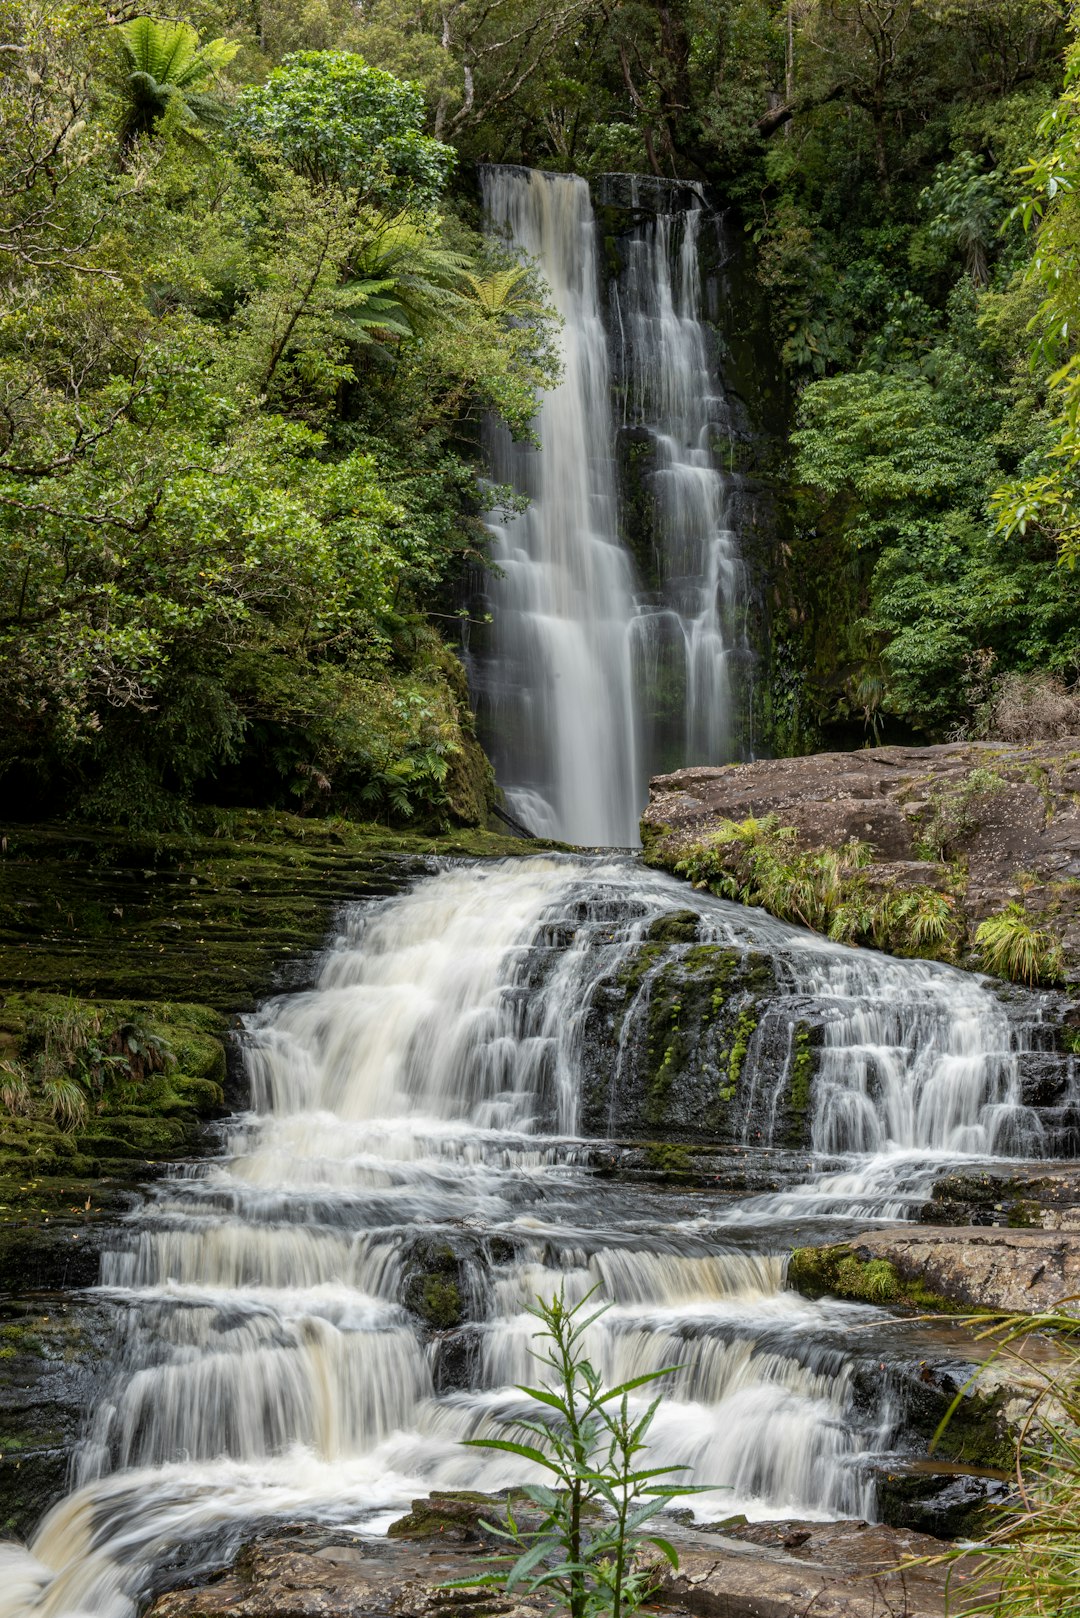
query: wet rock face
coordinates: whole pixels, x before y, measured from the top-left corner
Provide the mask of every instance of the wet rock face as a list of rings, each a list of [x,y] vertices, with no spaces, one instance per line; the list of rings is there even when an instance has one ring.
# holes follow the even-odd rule
[[[1067,980],[1080,981],[1080,738],[1031,744],[964,743],[925,747],[881,747],[848,754],[821,754],[710,768],[685,769],[654,779],[642,829],[649,855],[670,869],[690,846],[707,838],[721,821],[773,815],[799,832],[803,847],[838,848],[851,839],[868,844],[876,863],[873,874],[876,887],[946,887],[956,899],[970,945],[979,922],[1015,903],[1060,942]]]
[[[32,1298],[0,1301],[0,1499],[3,1503],[0,1533],[22,1537],[65,1492],[71,1452],[95,1388],[98,1371],[104,1361],[111,1328],[104,1305],[41,1293]]]
[[[811,1051],[820,1038],[808,1006],[806,1020],[793,1022],[790,1002],[778,1003],[775,971],[767,954],[698,939],[698,916],[688,911],[659,917],[627,960],[594,990],[587,1012],[587,1080],[583,1095],[581,1128],[589,1135],[722,1144],[753,1137],[796,1146],[804,1143],[814,1058]]]

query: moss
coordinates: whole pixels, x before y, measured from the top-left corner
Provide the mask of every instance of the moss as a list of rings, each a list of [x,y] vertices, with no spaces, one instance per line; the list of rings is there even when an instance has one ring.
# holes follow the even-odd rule
[[[792,1041],[792,1055],[787,1099],[789,1116],[788,1145],[795,1146],[802,1144],[805,1136],[806,1122],[810,1110],[812,1097],[812,1085],[816,1064],[811,1029],[807,1024],[800,1022],[795,1025]]]
[[[207,1004],[220,1011],[246,1010],[278,983],[282,962],[318,949],[339,905],[349,899],[390,894],[432,855],[501,857],[528,854],[552,847],[467,826],[442,834],[336,819],[310,820],[286,813],[203,811],[193,832],[144,837],[75,826],[7,826],[0,905],[0,986],[72,993],[82,997]]]
[[[826,1294],[867,1304],[888,1305],[924,1312],[970,1314],[975,1312],[925,1288],[920,1282],[902,1277],[887,1259],[864,1259],[847,1244],[800,1248],[791,1253],[787,1272],[788,1284],[808,1298],[816,1298]]]
[[[757,1026],[758,1020],[753,1010],[745,1007],[739,1014],[735,1026],[733,1040],[727,1063],[728,1082],[730,1094],[726,1096],[722,1095],[722,1099],[732,1099],[736,1091],[750,1043]]]
[[[644,1148],[647,1166],[665,1175],[681,1176],[690,1172],[692,1168],[691,1154],[685,1146],[666,1142],[660,1143],[647,1143]]]
[[[658,943],[645,943],[638,947],[634,952],[623,964],[618,973],[617,981],[626,991],[628,1001],[632,1001],[638,994],[647,975],[663,957],[665,947]]]
[[[693,910],[681,910],[657,917],[650,925],[646,935],[650,943],[667,945],[685,942],[694,944],[699,934],[700,918]]]
[[[480,1520],[497,1519],[504,1506],[504,1501],[472,1491],[437,1491],[427,1499],[414,1501],[410,1512],[389,1525],[387,1532],[389,1538],[424,1539],[435,1537],[468,1540],[478,1538]]]
[[[451,1278],[438,1275],[423,1277],[420,1285],[410,1295],[414,1309],[428,1325],[438,1329],[448,1329],[460,1324],[463,1318],[462,1298],[457,1282]]]
[[[646,1023],[646,1045],[648,1064],[647,1091],[644,1110],[646,1119],[650,1124],[659,1124],[665,1121],[667,1099],[675,1078],[686,1058],[687,1046],[681,1027],[682,1001],[682,976],[679,963],[672,963],[656,976],[652,985]]]

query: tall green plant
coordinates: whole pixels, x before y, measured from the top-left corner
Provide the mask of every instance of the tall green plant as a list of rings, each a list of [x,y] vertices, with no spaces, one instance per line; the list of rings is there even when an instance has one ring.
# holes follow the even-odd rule
[[[655,1397],[640,1415],[631,1411],[630,1394],[669,1375],[678,1367],[666,1367],[608,1388],[586,1355],[585,1335],[609,1305],[588,1311],[595,1289],[577,1304],[568,1306],[562,1292],[528,1310],[540,1322],[544,1348],[532,1354],[547,1374],[543,1385],[518,1388],[543,1411],[535,1420],[514,1420],[513,1427],[523,1438],[477,1438],[468,1443],[517,1455],[549,1474],[551,1485],[527,1485],[523,1495],[542,1514],[539,1523],[520,1522],[509,1504],[505,1523],[483,1525],[513,1550],[491,1559],[498,1569],[460,1582],[463,1587],[498,1587],[508,1592],[548,1590],[558,1595],[571,1618],[608,1614],[615,1618],[634,1612],[649,1596],[656,1579],[638,1557],[645,1546],[652,1546],[676,1569],[679,1557],[668,1540],[643,1528],[672,1498],[697,1492],[694,1487],[661,1480],[682,1467],[649,1468],[638,1464],[660,1399]]]
[[[209,90],[219,73],[234,57],[239,45],[220,37],[200,45],[196,31],[186,22],[171,23],[144,16],[121,25],[118,30],[122,64],[120,141],[126,151],[140,135],[152,133],[156,125],[168,115],[185,134],[196,134],[200,126],[224,122],[225,104]]]
[[[1064,1299],[1044,1315],[1020,1315],[998,1319],[979,1336],[997,1340],[991,1361],[1004,1354],[1021,1364],[1023,1380],[1036,1390],[1016,1445],[1016,1490],[996,1514],[976,1551],[965,1545],[932,1560],[962,1567],[966,1585],[962,1610],[967,1618],[1070,1618],[1080,1610],[1080,1321],[1074,1312],[1078,1299]],[[1048,1362],[1041,1354],[1031,1357],[1028,1347],[1049,1332],[1057,1339],[1063,1355]],[[959,1390],[935,1437],[940,1436],[971,1384]]]

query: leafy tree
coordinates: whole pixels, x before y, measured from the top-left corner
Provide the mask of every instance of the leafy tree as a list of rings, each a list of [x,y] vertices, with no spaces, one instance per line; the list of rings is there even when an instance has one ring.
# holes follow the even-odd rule
[[[454,152],[442,143],[421,133],[425,107],[421,90],[347,52],[308,52],[289,56],[263,86],[250,87],[242,94],[237,114],[238,127],[255,138],[272,144],[295,171],[316,186],[342,188],[383,206],[431,207],[442,192],[453,166]]]
[[[1080,557],[1080,358],[1075,337],[1080,310],[1080,282],[1075,271],[1080,233],[1080,204],[1077,199],[1077,184],[1080,179],[1080,10],[1073,8],[1073,41],[1068,50],[1064,92],[1039,125],[1040,148],[1023,170],[1024,195],[1016,210],[1025,227],[1036,230],[1036,242],[1029,277],[1043,295],[1031,327],[1036,335],[1035,361],[1054,367],[1049,384],[1054,418],[1045,440],[1020,469],[1022,476],[1003,484],[994,498],[998,524],[1005,536],[1048,535],[1059,547],[1062,560],[1073,568]]]

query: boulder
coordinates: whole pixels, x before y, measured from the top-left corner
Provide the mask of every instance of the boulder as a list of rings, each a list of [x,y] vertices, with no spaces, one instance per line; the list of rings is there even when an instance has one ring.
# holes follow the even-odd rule
[[[1080,1232],[1000,1227],[903,1226],[868,1231],[851,1239],[845,1246],[863,1264],[884,1261],[903,1280],[915,1282],[925,1293],[973,1310],[1030,1314],[1046,1313],[1067,1299],[1066,1310],[1080,1313]]]
[[[1080,980],[1080,737],[1050,742],[1020,744],[968,742],[921,747],[886,747],[682,770],[653,779],[641,830],[651,861],[671,868],[693,846],[707,840],[721,821],[772,816],[797,831],[805,849],[836,848],[853,839],[870,846],[873,884],[880,888],[929,885],[957,894],[969,944],[980,921],[1016,902],[1060,941],[1068,980]]]

